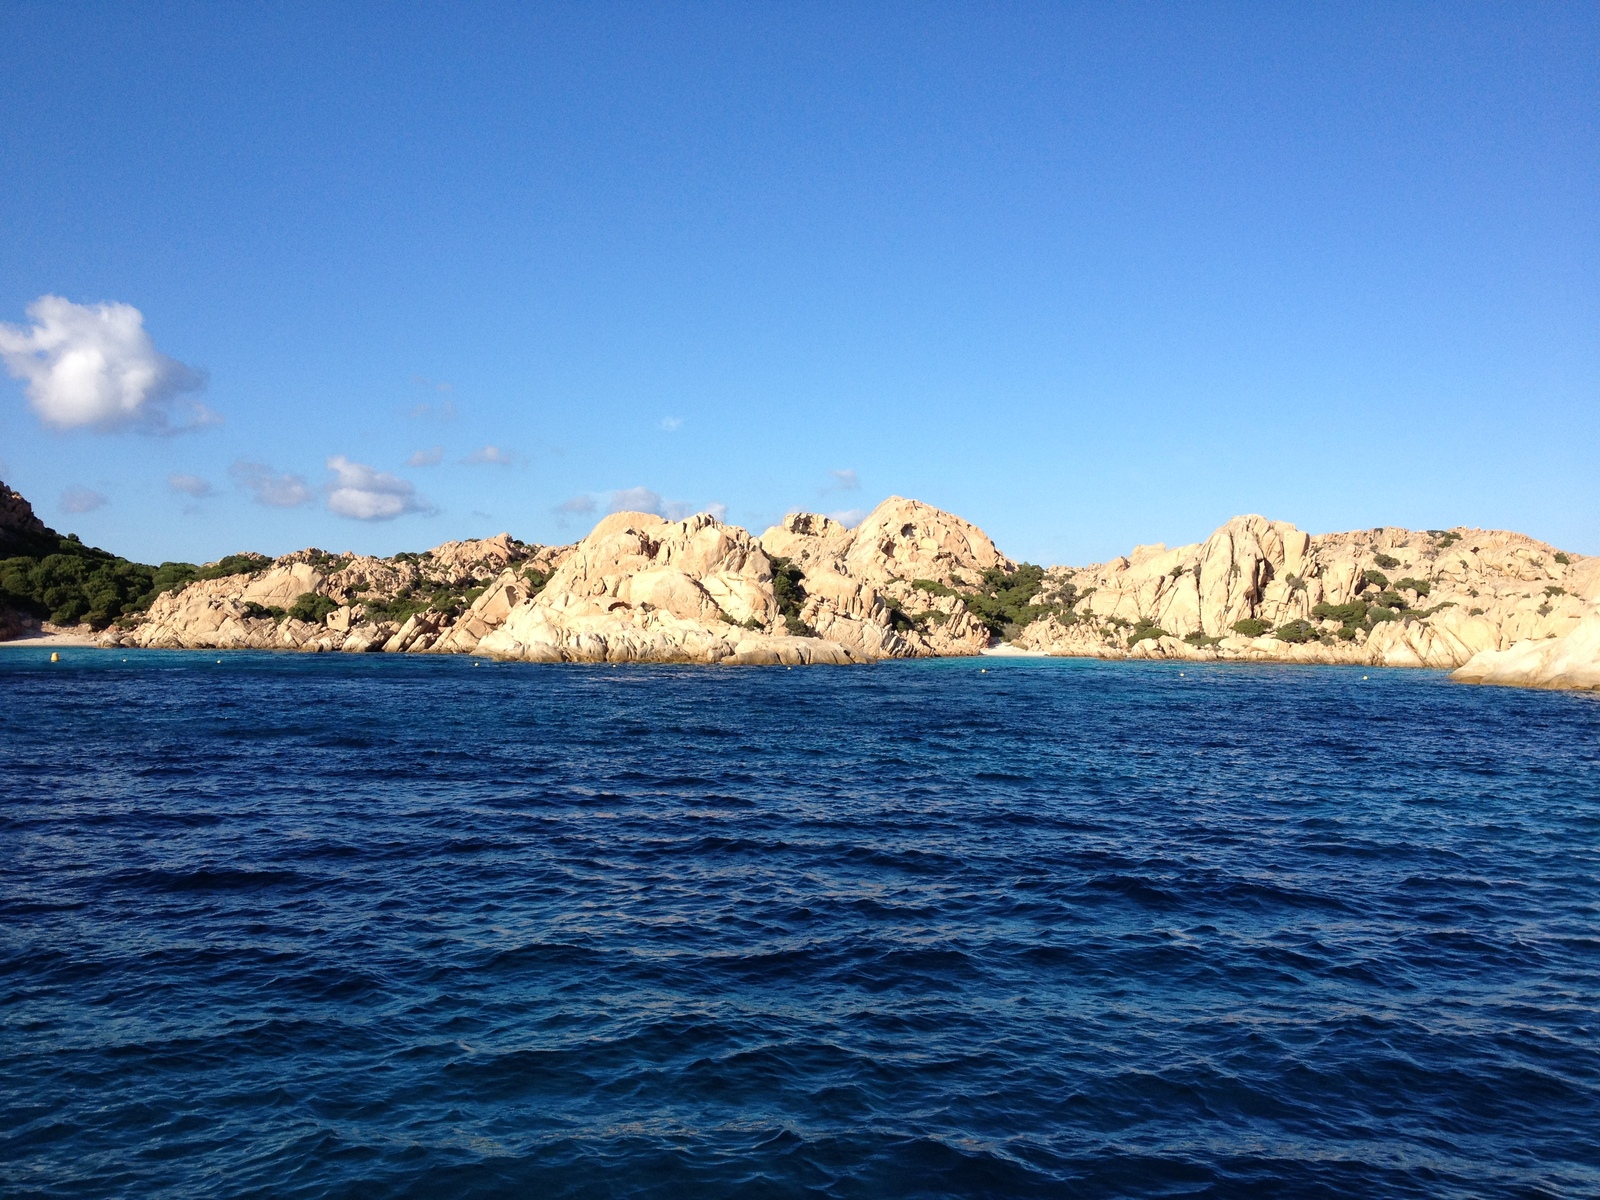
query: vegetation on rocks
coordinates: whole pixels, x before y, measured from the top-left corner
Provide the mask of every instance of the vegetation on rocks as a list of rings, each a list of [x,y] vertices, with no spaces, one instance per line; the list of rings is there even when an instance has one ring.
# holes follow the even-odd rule
[[[1318,639],[1321,631],[1310,622],[1303,619],[1295,619],[1278,627],[1274,634],[1278,641],[1293,644],[1304,644]]]
[[[310,623],[319,624],[326,620],[327,616],[339,607],[338,603],[329,597],[313,592],[307,592],[301,594],[287,610],[287,615],[294,619]]]
[[[389,599],[361,601],[361,607],[364,621],[402,624],[412,616],[426,612],[433,612],[448,617],[460,616],[486,589],[486,585],[478,580],[469,580],[456,584],[443,584],[402,587]]]
[[[804,576],[802,570],[787,557],[773,556],[769,558],[772,565],[774,597],[788,633],[793,636],[818,637],[818,632],[801,618],[801,608],[807,596],[802,583]]]
[[[74,534],[63,537],[47,530],[46,535],[31,539],[26,548],[37,552],[0,559],[0,609],[12,609],[62,625],[86,624],[97,630],[146,610],[157,596],[198,579],[210,579],[255,571],[268,563],[263,556],[252,554],[231,555],[217,563],[203,566],[180,562],[165,562],[157,566],[138,563],[82,543]]]
[[[1231,627],[1232,631],[1246,637],[1258,637],[1264,635],[1268,630],[1269,626],[1264,622],[1255,618],[1244,618],[1233,623]]]
[[[1128,644],[1130,647],[1141,641],[1171,636],[1167,632],[1148,620],[1142,618],[1134,627],[1133,631],[1130,635]]]
[[[1012,638],[1029,624],[1047,615],[1064,615],[1071,606],[1060,602],[1036,603],[1044,583],[1045,569],[1031,563],[1022,563],[1010,572],[998,566],[985,569],[979,587],[961,593],[968,610],[996,636]]]

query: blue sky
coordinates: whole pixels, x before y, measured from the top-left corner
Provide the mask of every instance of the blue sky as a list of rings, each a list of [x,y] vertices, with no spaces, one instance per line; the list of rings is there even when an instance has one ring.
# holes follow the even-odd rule
[[[1014,557],[1086,563],[1149,541],[1194,541],[1234,513],[1256,511],[1317,531],[1385,525],[1515,527],[1580,552],[1600,553],[1600,15],[1594,4],[380,6],[7,4],[0,56],[0,334],[17,377],[0,376],[0,471],[53,525],[145,561],[317,545],[383,553],[507,530],[529,541],[571,541],[616,500],[707,508],[758,531],[793,508],[848,513],[898,492],[977,521]],[[69,349],[82,337],[150,370],[79,410],[71,372],[48,376],[50,333]],[[51,319],[30,310],[43,296],[69,302]]]

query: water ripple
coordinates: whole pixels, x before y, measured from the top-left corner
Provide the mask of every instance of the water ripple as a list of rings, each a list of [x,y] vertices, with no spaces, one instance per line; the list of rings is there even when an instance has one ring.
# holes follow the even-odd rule
[[[1600,1195],[1600,704],[1592,697],[1457,687],[1431,672],[1076,662],[918,663],[799,671],[504,665],[431,657],[69,653],[63,665],[11,649],[0,661],[0,1187],[13,1197],[1332,1196],[1498,1197]]]

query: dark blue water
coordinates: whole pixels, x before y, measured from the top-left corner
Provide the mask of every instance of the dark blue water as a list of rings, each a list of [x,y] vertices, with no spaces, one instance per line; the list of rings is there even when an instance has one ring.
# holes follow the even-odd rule
[[[1575,1196],[1600,1194],[1600,702],[1593,697],[1455,686],[1434,672],[973,660],[811,670],[499,666],[452,658],[70,653],[54,668],[36,651],[4,650],[0,662],[0,1173],[5,1196],[314,1197],[557,1196]]]

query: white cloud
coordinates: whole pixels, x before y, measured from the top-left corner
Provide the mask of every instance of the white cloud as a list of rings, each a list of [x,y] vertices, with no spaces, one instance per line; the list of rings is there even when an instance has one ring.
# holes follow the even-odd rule
[[[669,416],[662,419],[660,423],[660,427],[663,431],[670,432],[675,432],[683,426],[683,421],[682,417],[673,417]]]
[[[314,501],[314,493],[302,476],[289,473],[277,473],[265,464],[238,459],[228,471],[236,483],[252,493],[256,503],[271,507],[297,507]]]
[[[426,502],[417,495],[413,484],[396,476],[350,460],[341,454],[327,458],[326,464],[336,477],[329,485],[328,509],[336,514],[358,520],[371,521],[388,520],[410,513],[431,511]]]
[[[435,403],[420,401],[402,409],[403,414],[415,420],[436,420],[446,422],[453,420],[457,415],[455,405],[449,395],[453,390],[453,386],[447,382],[432,380],[422,376],[413,375],[412,384],[426,391],[442,394],[445,398]]]
[[[825,515],[849,528],[854,528],[869,514],[868,510],[860,509],[850,509],[832,512]]]
[[[184,393],[198,390],[205,380],[199,372],[157,351],[144,327],[140,310],[125,303],[79,305],[58,296],[44,295],[27,308],[31,328],[0,323],[0,355],[11,375],[26,382],[30,404],[42,422],[58,429],[92,428],[106,431],[131,427],[157,433],[179,432],[219,423],[222,418],[197,400],[180,400]]]
[[[590,514],[596,511],[597,505],[595,498],[588,494],[579,494],[562,503],[555,511],[559,514]]]
[[[853,469],[839,469],[828,472],[834,481],[826,490],[841,491],[855,491],[860,489],[860,484],[857,472]]]
[[[714,502],[706,506],[704,510],[720,522],[725,521],[728,509],[726,504],[719,502]]]
[[[462,465],[513,465],[521,461],[521,456],[512,451],[492,445],[486,445],[461,459]]]
[[[210,482],[196,475],[179,473],[168,476],[168,486],[172,491],[198,499],[210,496],[214,490]]]
[[[443,453],[443,446],[435,446],[427,449],[416,451],[408,458],[406,465],[410,467],[423,467],[436,465],[442,461]]]
[[[632,511],[653,513],[672,521],[682,520],[700,511],[726,510],[726,506],[716,505],[703,509],[687,501],[664,500],[660,494],[652,489],[643,486],[613,491],[610,496],[608,512]]]
[[[66,489],[61,495],[60,506],[64,512],[71,514],[80,514],[89,512],[102,507],[109,503],[108,498],[102,494],[85,487],[75,485]]]
[[[608,512],[634,511],[661,514],[663,502],[659,492],[641,486],[632,488],[612,491]]]

